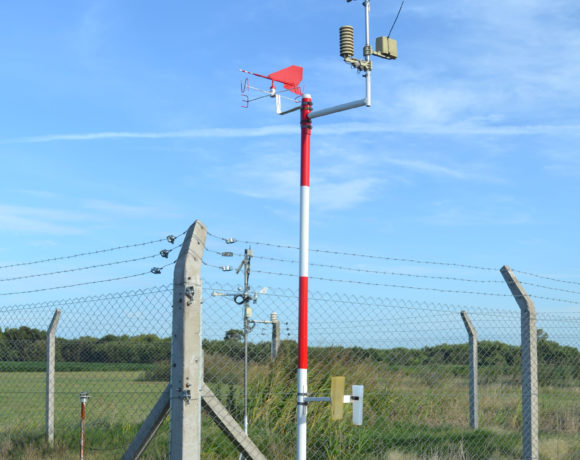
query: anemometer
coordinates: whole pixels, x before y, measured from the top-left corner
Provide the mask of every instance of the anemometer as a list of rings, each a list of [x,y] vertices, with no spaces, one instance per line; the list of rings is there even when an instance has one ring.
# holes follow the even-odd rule
[[[250,86],[248,77],[242,81],[241,87],[243,107],[247,108],[251,102],[265,98],[275,98],[277,114],[285,115],[300,109],[301,142],[300,191],[300,234],[298,324],[297,418],[297,460],[307,460],[307,409],[309,403],[317,401],[331,402],[332,419],[337,419],[342,417],[342,404],[353,403],[353,423],[362,425],[362,412],[363,386],[353,384],[353,395],[344,396],[344,377],[336,377],[332,379],[331,397],[309,397],[308,392],[307,366],[308,350],[308,279],[310,188],[310,138],[313,119],[343,111],[364,106],[371,107],[371,88],[372,56],[390,60],[397,59],[397,42],[390,35],[377,37],[374,48],[370,44],[369,20],[370,12],[370,0],[364,0],[362,4],[364,8],[365,20],[365,44],[362,51],[362,58],[356,58],[354,50],[354,27],[347,25],[339,28],[339,53],[345,62],[362,74],[365,79],[365,94],[364,98],[336,105],[320,110],[314,110],[311,94],[305,94],[299,86],[302,80],[303,68],[294,65],[267,75],[263,75],[242,70],[246,74],[270,80],[270,88],[266,90]],[[288,100],[301,105],[286,110],[282,110],[282,100]],[[262,92],[260,96],[250,98],[250,91]],[[281,83],[284,89],[278,90],[276,83]]]

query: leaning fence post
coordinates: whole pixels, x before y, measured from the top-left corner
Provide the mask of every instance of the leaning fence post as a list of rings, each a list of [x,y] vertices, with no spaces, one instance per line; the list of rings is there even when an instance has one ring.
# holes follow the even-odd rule
[[[181,250],[174,269],[172,339],[170,387],[170,460],[199,459],[201,455],[201,405],[203,378],[202,341],[202,291],[201,268],[207,230],[208,229],[198,219],[189,228],[184,238]]]
[[[275,361],[279,350],[280,344],[280,323],[277,316],[277,312],[272,312],[270,317],[270,321],[272,324],[272,332],[271,355],[271,361]]]
[[[466,311],[461,311],[461,317],[465,325],[469,338],[469,393],[470,415],[470,426],[473,430],[478,428],[478,342],[477,333]]]
[[[50,324],[47,330],[46,355],[46,411],[45,415],[46,427],[46,435],[48,443],[52,446],[54,443],[54,398],[55,376],[55,335],[61,311],[60,309],[56,309]]]
[[[537,343],[536,310],[533,302],[508,266],[503,266],[500,271],[517,303],[521,310],[521,339],[522,379],[523,451],[523,459],[528,460],[534,460],[539,458],[538,426],[538,389],[537,366]]]

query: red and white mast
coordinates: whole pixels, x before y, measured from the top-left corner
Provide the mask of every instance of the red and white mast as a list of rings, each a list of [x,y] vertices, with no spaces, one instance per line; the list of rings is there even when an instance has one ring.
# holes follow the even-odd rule
[[[280,98],[289,99],[294,102],[298,102],[298,98],[293,99],[278,94],[274,82],[282,83],[285,89],[300,96],[302,92],[298,85],[302,79],[302,67],[291,66],[268,75],[262,75],[247,71],[243,72],[272,81],[270,90],[260,90],[249,85],[248,81],[242,82],[242,98],[245,108],[250,102],[270,96],[276,99],[276,110],[278,114],[284,115],[300,109],[301,140],[300,225],[299,268],[299,298],[298,343],[297,406],[297,460],[307,460],[307,407],[309,402],[314,401],[330,400],[330,398],[308,397],[308,292],[309,238],[310,178],[310,138],[312,126],[312,119],[359,107],[371,105],[371,56],[377,56],[386,59],[396,59],[397,55],[396,41],[388,37],[377,37],[375,50],[370,43],[369,22],[370,0],[363,0],[365,12],[365,42],[362,59],[354,58],[353,27],[344,25],[340,29],[340,54],[346,63],[361,72],[366,81],[364,98],[326,108],[312,112],[312,99],[310,94],[303,94],[301,106],[282,111]],[[250,99],[247,92],[257,89],[265,95]],[[362,419],[362,413],[356,419]]]
[[[297,459],[306,460],[307,422],[307,403],[306,398],[308,394],[307,362],[308,358],[308,287],[309,245],[309,219],[310,197],[310,137],[312,125],[309,115],[312,110],[312,100],[310,94],[305,94],[302,99],[300,123],[301,123],[301,151],[300,216],[299,289],[298,362],[297,389]]]

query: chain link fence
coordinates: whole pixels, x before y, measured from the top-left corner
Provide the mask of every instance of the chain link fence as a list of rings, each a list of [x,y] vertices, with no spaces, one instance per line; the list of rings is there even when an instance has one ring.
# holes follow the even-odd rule
[[[332,421],[328,402],[311,402],[308,409],[308,457],[318,459],[522,459],[522,390],[520,340],[520,313],[516,303],[511,311],[352,295],[335,292],[311,292],[309,331],[309,395],[329,397],[331,376],[346,376],[347,395],[352,385],[364,385],[364,425],[353,426],[350,405],[346,404],[344,420]],[[90,397],[86,411],[86,458],[120,458],[167,384],[170,373],[172,286],[38,304],[0,307],[0,458],[78,458],[80,411],[79,393],[87,391]],[[236,293],[231,286],[204,286],[203,315],[204,380],[242,427],[246,416],[249,435],[268,459],[295,458],[297,291],[273,288],[257,298],[247,331],[248,343],[247,408],[244,403],[244,310],[229,297],[211,293]],[[538,314],[538,418],[540,459],[580,459],[580,314]],[[56,332],[55,443],[52,449],[45,444],[46,331],[56,309],[62,310]],[[206,459],[238,459],[237,450],[208,416],[202,415],[202,457]],[[470,386],[469,334],[460,312],[466,311],[477,336],[476,399]],[[167,420],[142,458],[166,459],[169,433]],[[473,422],[473,411],[477,412],[477,429]],[[275,311],[278,323],[270,322]],[[277,336],[281,343],[271,346]]]

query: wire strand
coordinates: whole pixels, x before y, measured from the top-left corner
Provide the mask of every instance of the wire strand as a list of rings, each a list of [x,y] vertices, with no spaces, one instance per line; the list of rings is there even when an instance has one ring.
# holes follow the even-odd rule
[[[429,291],[446,293],[463,294],[488,296],[499,297],[512,297],[513,294],[507,294],[478,291],[469,291],[422,287],[381,283],[377,283],[361,281],[337,279],[313,276],[309,276],[309,279],[312,279],[331,282],[375,286],[408,289],[423,291]],[[566,303],[574,305],[579,305],[579,302],[567,299],[554,298],[529,294],[529,297],[536,299],[546,300],[556,302]],[[278,276],[296,277],[299,275],[285,273],[264,271],[253,269],[254,272]]]
[[[395,25],[396,24],[402,9],[404,4],[405,0],[402,0],[400,7],[393,23],[391,27],[387,36],[387,38],[390,38],[391,33]]]
[[[422,287],[381,283],[377,283],[353,280],[347,280],[330,278],[313,276],[309,276],[309,279],[312,279],[324,281],[344,283],[376,286],[397,288],[410,289],[425,291],[443,292],[447,293],[468,294],[504,297],[510,297],[512,294],[493,293],[481,291],[469,291]],[[254,272],[278,276],[295,277],[299,275],[284,273],[258,270],[254,269]]]
[[[513,269],[512,270],[516,273],[542,279],[567,284],[576,285],[580,286],[580,282],[577,282],[559,279],[547,276],[541,275],[536,274],[524,271]],[[530,283],[524,283],[527,284],[532,284]]]
[[[417,264],[442,266],[477,270],[498,272],[497,268],[482,266],[458,263],[395,257],[373,255],[361,253],[346,252],[331,250],[310,248],[310,252],[353,257],[357,257],[395,262],[401,262]],[[225,238],[213,234],[208,231],[207,234],[216,239],[221,240],[229,244],[238,242],[244,244],[272,247],[283,249],[292,249],[296,250],[300,249],[296,246],[265,242],[244,240],[240,240],[233,238]],[[569,281],[532,273],[520,270],[513,269],[513,272],[551,281],[580,286],[580,282]],[[560,289],[537,285],[542,288],[558,290]]]
[[[357,272],[366,273],[407,277],[428,279],[465,282],[489,284],[503,284],[503,280],[480,280],[458,277],[415,274],[401,272],[374,270],[328,264],[316,263],[312,263],[311,261],[310,266]],[[297,264],[299,260],[293,259],[286,259],[254,255],[253,258],[263,260],[278,262]],[[206,247],[206,251],[221,255],[221,253]],[[231,253],[235,256],[243,257],[243,254],[239,253]],[[573,291],[564,291],[567,292],[575,292]]]
[[[0,282],[12,281],[17,280],[39,277],[54,275],[59,274],[68,273],[85,270],[121,264],[150,259],[154,258],[159,256],[159,254],[152,255],[143,257],[100,264],[89,266],[75,268],[51,272],[20,276],[16,277],[0,279]]]
[[[334,255],[340,255],[390,261],[432,265],[446,266],[471,269],[489,271],[498,271],[498,269],[496,268],[456,263],[433,261],[405,258],[400,258],[385,256],[381,256],[359,253],[346,252],[331,250],[310,248],[310,252],[322,253]],[[284,245],[274,243],[254,241],[244,240],[240,240],[233,238],[225,238],[214,235],[208,232],[209,235],[217,239],[219,239],[227,243],[235,243],[237,242],[245,244],[265,246],[287,249],[293,249],[298,250],[298,246]]]
[[[52,287],[29,290],[24,291],[12,292],[0,293],[0,296],[7,296],[40,292],[69,288],[88,285],[98,284],[115,281],[138,277],[151,273],[151,271],[144,272],[135,274],[112,278],[101,280],[96,280],[87,282],[79,283],[68,285],[56,286]],[[174,261],[158,268],[161,270],[170,265],[174,264],[176,262]]]
[[[31,265],[50,262],[75,258],[91,255],[109,252],[148,245],[157,243],[167,241],[167,238],[160,238],[162,239],[153,240],[145,242],[126,245],[82,253],[40,260],[19,263],[0,266],[0,269]],[[173,238],[177,239],[186,233],[185,231]]]

